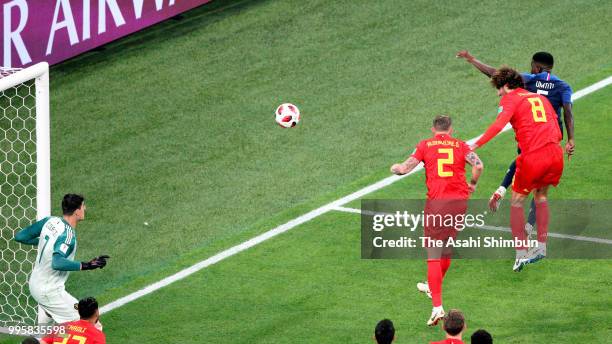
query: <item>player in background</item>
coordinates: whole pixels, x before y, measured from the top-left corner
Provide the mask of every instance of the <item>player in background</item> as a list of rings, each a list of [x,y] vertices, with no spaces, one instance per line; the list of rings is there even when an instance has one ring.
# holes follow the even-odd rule
[[[553,56],[547,52],[537,52],[532,57],[530,73],[521,73],[526,89],[531,92],[543,95],[550,101],[557,114],[557,122],[563,136],[563,123],[564,121],[568,138],[565,147],[568,158],[572,156],[575,148],[574,137],[574,122],[572,108],[572,88],[565,82],[552,73],[554,62]],[[499,205],[505,194],[507,189],[511,184],[515,173],[516,165],[516,161],[512,161],[499,187],[493,194],[490,199],[490,208],[494,211],[498,210]],[[460,58],[463,58],[488,77],[492,77],[497,70],[493,67],[483,63],[470,54],[467,50],[462,50],[455,55]],[[528,235],[532,233],[535,222],[535,205],[532,201],[526,226],[526,230]],[[561,110],[563,110],[563,121],[561,115]]]
[[[443,330],[445,331],[446,337],[445,339],[441,341],[432,342],[429,344],[464,344],[462,337],[463,333],[466,329],[465,317],[461,311],[453,309],[444,317],[443,326]]]
[[[374,341],[378,344],[390,344],[395,341],[395,330],[394,325],[392,321],[388,319],[384,319],[377,323],[374,332]]]
[[[547,197],[548,188],[552,185],[557,186],[562,175],[563,169],[563,150],[560,145],[562,134],[557,122],[557,117],[553,107],[546,97],[523,89],[523,79],[517,71],[508,67],[502,67],[491,77],[491,82],[501,97],[497,119],[471,148],[481,147],[498,134],[508,122],[512,125],[519,148],[521,152],[516,161],[516,170],[512,187],[512,194],[510,218],[512,234],[518,242],[516,246],[516,259],[512,270],[519,272],[526,264],[536,262],[546,256],[546,246],[549,216]],[[528,251],[524,244],[526,239],[525,230],[524,204],[526,197],[534,190],[538,247]]]
[[[32,296],[38,304],[38,324],[47,324],[52,322],[63,323],[80,319],[79,315],[74,307],[78,300],[65,291],[65,283],[71,271],[90,270],[104,267],[109,256],[102,256],[95,258],[88,262],[79,262],[74,260],[77,247],[77,242],[75,229],[78,223],[85,218],[86,207],[82,196],[75,194],[65,194],[62,203],[63,217],[50,216],[43,219],[18,232],[15,236],[15,240],[23,244],[39,246],[33,269],[29,279],[29,288]]]
[[[77,307],[80,320],[70,322],[63,324],[65,330],[65,334],[51,336],[43,338],[42,342],[48,344],[106,344],[105,334],[95,325],[100,323],[99,320],[100,316],[98,306],[96,299],[92,297],[88,297],[79,301]]]
[[[432,130],[434,137],[420,141],[416,149],[406,161],[400,164],[394,164],[391,168],[391,172],[398,175],[408,174],[422,161],[425,167],[427,191],[427,199],[425,213],[431,212],[433,208],[437,208],[433,212],[445,211],[464,214],[467,208],[467,201],[474,190],[483,169],[483,164],[476,153],[471,150],[466,143],[451,136],[453,130],[450,116],[441,115],[434,118]],[[436,325],[445,315],[442,303],[442,285],[444,277],[450,266],[452,249],[448,248],[443,250],[428,248],[427,273],[427,283],[417,283],[417,289],[431,297],[433,306],[432,313],[426,324],[430,326]],[[456,235],[456,231],[443,229],[434,234],[426,223],[425,234],[439,240],[444,240],[451,236]],[[472,176],[470,182],[466,183],[465,163],[472,165]]]

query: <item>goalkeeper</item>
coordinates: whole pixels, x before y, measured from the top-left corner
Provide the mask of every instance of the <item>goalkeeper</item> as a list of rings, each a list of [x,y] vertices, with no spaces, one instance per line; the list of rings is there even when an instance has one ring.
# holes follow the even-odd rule
[[[38,304],[38,324],[45,324],[54,322],[61,323],[78,320],[79,316],[75,306],[79,301],[65,291],[65,283],[71,271],[84,270],[91,270],[105,267],[108,256],[103,255],[95,258],[88,262],[79,262],[74,260],[77,246],[75,228],[79,222],[85,218],[86,207],[82,196],[75,194],[66,194],[62,202],[63,217],[50,216],[43,219],[18,232],[15,236],[15,240],[23,244],[38,246],[37,254],[33,269],[29,279],[29,288],[32,296]]]

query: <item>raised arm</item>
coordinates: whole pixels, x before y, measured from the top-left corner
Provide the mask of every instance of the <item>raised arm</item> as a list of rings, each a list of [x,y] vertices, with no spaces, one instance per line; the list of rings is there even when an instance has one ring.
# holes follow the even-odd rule
[[[466,162],[472,166],[472,177],[469,183],[468,182],[470,192],[473,193],[484,168],[484,166],[478,155],[474,152],[471,151],[466,154],[465,158]]]
[[[493,67],[482,62],[477,59],[466,50],[460,50],[456,55],[457,58],[463,58],[468,62],[471,64],[481,72],[489,77],[491,77],[496,72],[496,68]]]
[[[392,165],[391,170],[392,173],[398,175],[404,175],[412,171],[420,162],[419,160],[412,156],[410,156],[407,160],[402,163]]]

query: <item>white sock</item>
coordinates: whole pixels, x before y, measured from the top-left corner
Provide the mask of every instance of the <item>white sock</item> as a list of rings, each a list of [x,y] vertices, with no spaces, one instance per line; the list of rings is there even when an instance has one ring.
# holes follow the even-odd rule
[[[441,311],[443,311],[443,307],[441,304],[440,306],[434,307],[433,308],[432,313],[436,312],[437,313]]]
[[[538,242],[538,250],[544,253],[545,255],[546,253],[546,242]]]
[[[521,250],[516,250],[516,259],[522,258],[527,254],[527,250],[523,250],[525,249]]]

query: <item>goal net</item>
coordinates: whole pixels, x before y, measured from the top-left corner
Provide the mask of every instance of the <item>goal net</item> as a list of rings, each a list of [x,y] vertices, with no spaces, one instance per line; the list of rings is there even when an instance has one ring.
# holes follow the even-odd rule
[[[36,323],[37,307],[29,292],[28,280],[36,255],[36,246],[22,245],[13,240],[15,232],[50,214],[49,92],[47,63],[40,63],[26,69],[0,68],[0,263],[0,329],[15,325],[32,325]]]

